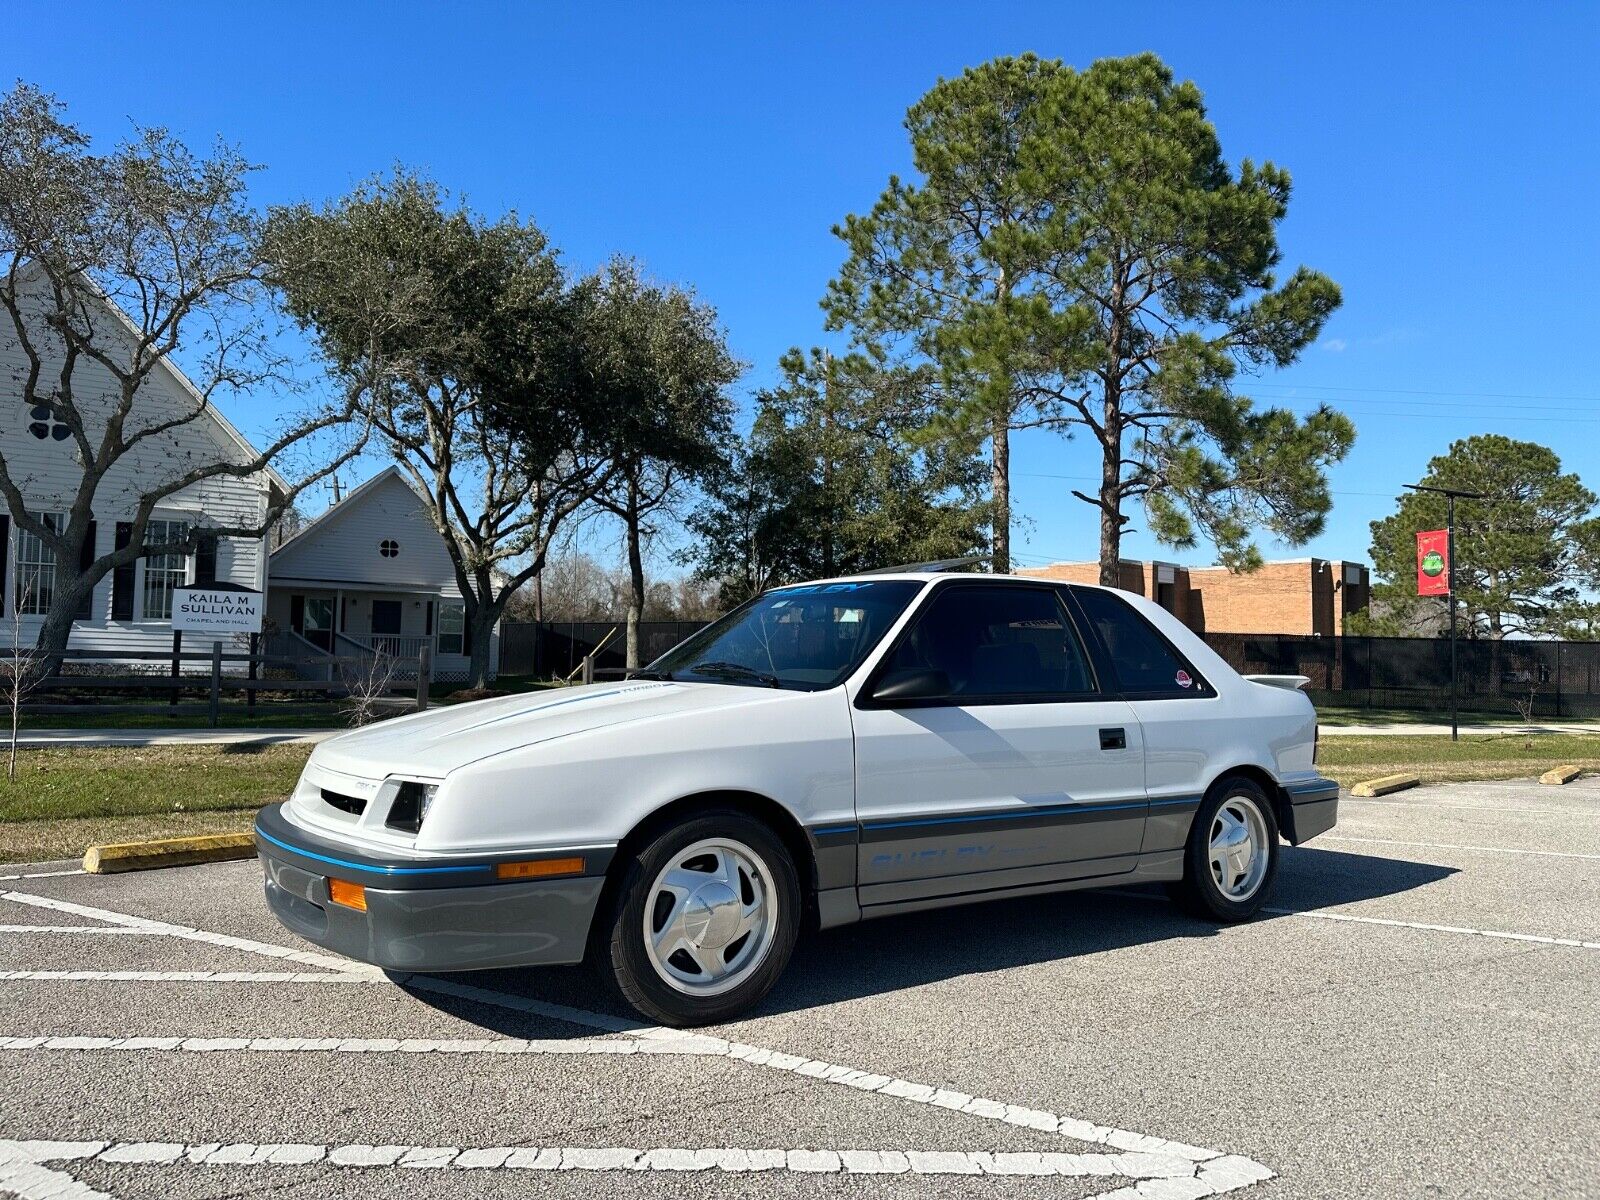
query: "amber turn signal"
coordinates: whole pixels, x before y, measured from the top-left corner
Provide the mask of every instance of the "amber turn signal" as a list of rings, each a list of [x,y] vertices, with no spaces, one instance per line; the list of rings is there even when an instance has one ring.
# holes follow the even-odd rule
[[[555,859],[502,863],[497,865],[496,872],[499,879],[518,879],[582,874],[585,868],[585,861],[581,856]]]
[[[334,903],[363,912],[367,910],[364,886],[339,879],[329,879],[328,883],[330,900]]]

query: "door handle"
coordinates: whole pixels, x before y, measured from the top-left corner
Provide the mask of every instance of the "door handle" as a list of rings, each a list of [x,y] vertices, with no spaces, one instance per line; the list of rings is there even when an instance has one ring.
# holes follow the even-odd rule
[[[1103,728],[1098,731],[1101,750],[1118,750],[1125,749],[1127,744],[1125,728]]]

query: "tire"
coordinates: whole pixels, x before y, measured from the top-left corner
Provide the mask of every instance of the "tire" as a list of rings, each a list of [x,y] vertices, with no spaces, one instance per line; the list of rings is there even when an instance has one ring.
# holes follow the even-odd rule
[[[1185,851],[1184,878],[1172,888],[1175,898],[1196,916],[1228,922],[1244,921],[1255,915],[1263,905],[1274,883],[1279,861],[1279,837],[1273,802],[1259,783],[1245,776],[1229,776],[1215,784],[1197,811]]]
[[[598,969],[622,1000],[650,1020],[678,1028],[727,1020],[750,1008],[766,995],[788,964],[799,932],[803,900],[794,861],[779,837],[766,824],[734,809],[702,811],[659,832],[626,867],[605,923],[599,925]]]

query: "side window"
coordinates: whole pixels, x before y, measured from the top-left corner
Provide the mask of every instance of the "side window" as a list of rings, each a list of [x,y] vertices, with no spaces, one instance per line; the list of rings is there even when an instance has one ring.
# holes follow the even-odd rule
[[[1157,696],[1188,696],[1209,694],[1209,690],[1160,634],[1129,605],[1110,591],[1080,588],[1074,594],[1098,633],[1110,656],[1123,690],[1132,695]]]
[[[949,696],[955,700],[1085,694],[1096,691],[1085,654],[1061,604],[1051,589],[1008,586],[960,586],[942,587],[887,662],[884,675],[908,671],[940,671],[949,679]]]
[[[440,605],[437,644],[438,652],[442,654],[464,654],[464,605],[445,602]]]

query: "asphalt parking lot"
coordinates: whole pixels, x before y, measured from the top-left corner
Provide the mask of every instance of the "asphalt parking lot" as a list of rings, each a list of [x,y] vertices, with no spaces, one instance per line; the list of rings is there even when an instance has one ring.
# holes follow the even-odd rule
[[[1107,1197],[1600,1196],[1600,779],[1561,789],[1516,783],[1449,785],[1345,804],[1335,833],[1287,854],[1269,915],[1219,931],[1180,914],[1156,893],[1107,891],[1007,902],[872,923],[811,939],[755,1018],[689,1035],[641,1027],[602,1004],[582,970],[391,979],[298,942],[266,914],[253,861],[108,878],[63,873],[71,864],[4,869],[0,910],[0,1191],[36,1200],[97,1197],[638,1195],[819,1197],[923,1195]]]

